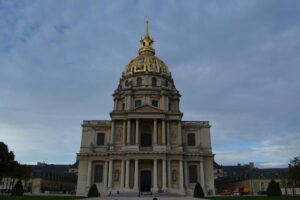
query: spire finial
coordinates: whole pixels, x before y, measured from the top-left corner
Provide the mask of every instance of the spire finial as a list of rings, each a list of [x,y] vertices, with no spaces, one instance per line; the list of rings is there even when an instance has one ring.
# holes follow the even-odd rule
[[[149,30],[148,26],[149,20],[147,15],[146,20],[146,27],[145,36],[147,37],[148,36],[149,38]]]
[[[146,28],[144,37],[140,39],[141,48],[139,50],[139,54],[146,53],[150,53],[154,55],[155,53],[155,51],[153,47],[154,40],[149,36],[149,24],[148,15],[146,18]]]

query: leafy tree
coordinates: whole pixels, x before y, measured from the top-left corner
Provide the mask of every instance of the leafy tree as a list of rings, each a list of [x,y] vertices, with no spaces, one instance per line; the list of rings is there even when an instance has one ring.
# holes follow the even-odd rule
[[[267,191],[267,195],[270,196],[281,196],[282,194],[279,184],[280,183],[275,182],[277,181],[271,180],[268,186]]]
[[[293,187],[300,187],[300,157],[295,157],[294,159],[290,161],[289,168],[288,176],[289,184],[290,185]]]
[[[22,182],[20,181],[18,181],[14,187],[12,191],[12,195],[15,196],[23,196],[24,192]]]
[[[8,174],[9,169],[9,165],[13,162],[15,157],[13,152],[11,151],[9,151],[8,147],[4,142],[0,142],[0,179]]]
[[[100,195],[99,191],[98,190],[96,185],[94,183],[89,190],[88,193],[88,197],[99,197]]]
[[[200,183],[198,182],[197,182],[194,189],[194,193],[193,196],[197,198],[204,198],[204,193]]]

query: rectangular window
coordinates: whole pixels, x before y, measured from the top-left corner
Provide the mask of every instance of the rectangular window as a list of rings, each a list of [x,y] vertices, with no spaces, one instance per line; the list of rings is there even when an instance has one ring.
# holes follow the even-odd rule
[[[152,134],[146,133],[142,133],[141,136],[141,146],[144,147],[151,147],[152,145]]]
[[[122,109],[124,112],[125,108],[125,103],[122,103]]]
[[[190,165],[189,168],[189,182],[192,183],[196,183],[197,181],[197,165]]]
[[[186,136],[188,136],[188,145],[191,146],[195,146],[195,134],[194,133],[190,133]]]
[[[94,181],[95,183],[99,183],[102,182],[103,172],[103,165],[95,165],[94,170]]]
[[[136,100],[135,103],[135,107],[137,107],[141,106],[142,103],[141,100]]]
[[[152,100],[152,106],[157,107],[158,107],[158,101],[156,100]]]
[[[104,133],[98,133],[97,136],[97,145],[104,145],[104,141],[105,135]]]

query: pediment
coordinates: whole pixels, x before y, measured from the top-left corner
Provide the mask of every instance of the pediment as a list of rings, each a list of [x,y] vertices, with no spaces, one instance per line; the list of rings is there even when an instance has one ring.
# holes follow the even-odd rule
[[[158,108],[151,106],[147,105],[143,105],[143,106],[138,107],[134,109],[134,111],[139,112],[162,112],[162,110]]]

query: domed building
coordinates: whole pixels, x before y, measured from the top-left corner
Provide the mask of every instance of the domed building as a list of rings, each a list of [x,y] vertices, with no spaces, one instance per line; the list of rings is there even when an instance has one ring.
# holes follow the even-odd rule
[[[129,194],[163,193],[172,193],[184,195],[192,195],[196,183],[199,182],[207,195],[214,194],[213,155],[211,146],[210,125],[208,121],[182,121],[183,114],[180,110],[180,93],[176,88],[171,74],[168,67],[162,60],[155,56],[154,41],[149,35],[147,21],[145,35],[140,41],[139,55],[127,64],[121,78],[118,86],[113,95],[114,107],[110,115],[112,120],[84,120],[82,126],[82,138],[80,152],[77,156],[79,163],[77,189],[77,195],[86,196],[91,185],[95,184],[102,195],[112,193]]]

